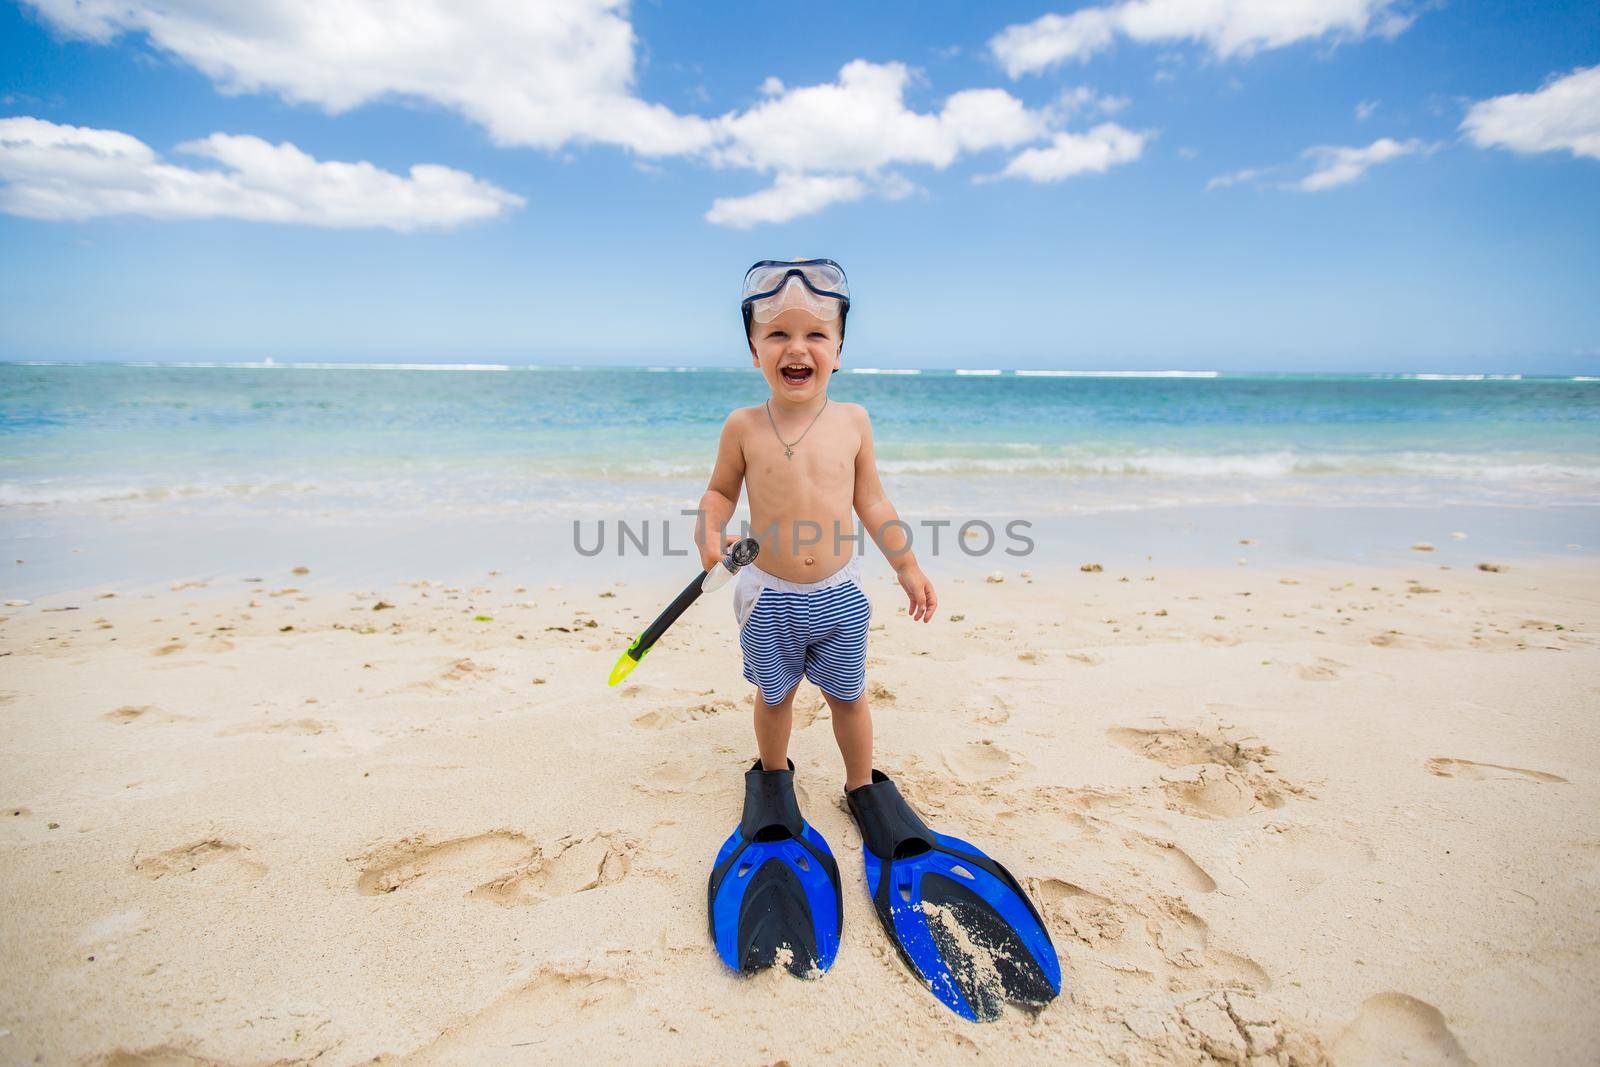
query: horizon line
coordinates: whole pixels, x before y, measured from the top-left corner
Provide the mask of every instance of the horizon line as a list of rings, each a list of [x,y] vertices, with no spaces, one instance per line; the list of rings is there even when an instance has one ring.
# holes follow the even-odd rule
[[[1525,380],[1598,382],[1600,375],[1503,372],[1353,371],[1285,371],[1154,368],[1122,369],[1007,367],[846,367],[834,373],[868,376],[916,376],[925,374],[983,378],[1008,377],[1217,379],[1242,377],[1341,378],[1372,380],[1461,381],[1520,381]],[[157,369],[197,369],[478,372],[548,371],[628,371],[652,373],[739,373],[752,368],[710,365],[580,364],[452,362],[279,361],[269,357],[263,360],[171,361],[120,360],[0,360],[0,366],[37,367],[133,367]]]

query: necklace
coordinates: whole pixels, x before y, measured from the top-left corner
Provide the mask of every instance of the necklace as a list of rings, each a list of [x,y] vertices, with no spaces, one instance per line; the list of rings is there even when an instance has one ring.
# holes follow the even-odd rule
[[[770,399],[765,404],[766,410],[775,435],[785,447],[785,460],[791,460],[794,453],[794,446],[800,443],[815,423],[827,406],[828,398],[824,398],[824,403],[799,437],[792,443],[784,440],[778,430],[770,408]]]

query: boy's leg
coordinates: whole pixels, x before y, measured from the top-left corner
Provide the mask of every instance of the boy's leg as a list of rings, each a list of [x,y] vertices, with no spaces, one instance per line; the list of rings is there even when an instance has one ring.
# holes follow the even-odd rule
[[[776,705],[766,705],[759,687],[755,694],[754,727],[763,769],[768,771],[787,770],[787,748],[792,730],[792,708],[799,685],[795,685]]]
[[[784,603],[785,597],[763,593],[757,596],[740,629],[740,644],[744,659],[743,674],[756,687],[754,695],[754,729],[763,770],[779,771],[788,769],[787,749],[792,727],[792,709],[796,691],[803,674],[805,649],[803,635],[794,633],[793,620]],[[767,705],[764,694],[781,694],[776,703]]]
[[[845,764],[846,790],[870,783],[872,766],[872,721],[866,693],[865,662],[871,603],[856,581],[826,591],[813,618],[827,626],[823,633],[813,632],[805,659],[805,675],[822,690],[832,712],[833,728]]]
[[[846,778],[845,787],[847,791],[870,783],[872,766],[873,728],[866,692],[853,700],[842,700],[830,695],[824,689],[823,694],[831,710],[833,730],[845,765]]]

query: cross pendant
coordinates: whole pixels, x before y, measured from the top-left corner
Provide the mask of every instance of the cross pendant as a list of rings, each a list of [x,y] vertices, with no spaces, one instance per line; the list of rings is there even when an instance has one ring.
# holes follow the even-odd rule
[[[786,459],[792,459],[793,454],[793,449],[787,446],[785,450],[785,455]]]

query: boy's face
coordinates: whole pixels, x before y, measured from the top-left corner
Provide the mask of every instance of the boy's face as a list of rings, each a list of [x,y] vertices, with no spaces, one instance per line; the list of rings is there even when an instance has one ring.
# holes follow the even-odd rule
[[[839,368],[841,340],[838,319],[823,320],[799,308],[789,308],[767,323],[753,322],[749,341],[755,366],[760,368],[774,396],[799,403],[813,398],[824,392],[832,373]]]

